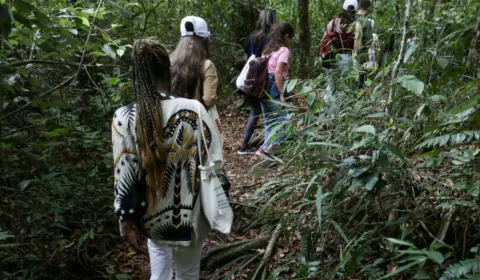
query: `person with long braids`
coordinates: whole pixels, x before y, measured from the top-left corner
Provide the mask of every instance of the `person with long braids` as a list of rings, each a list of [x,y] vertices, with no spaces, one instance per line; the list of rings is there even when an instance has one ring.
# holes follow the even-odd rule
[[[199,195],[200,188],[199,151],[206,158],[205,149],[198,146],[199,113],[204,122],[204,131],[212,160],[220,163],[223,159],[220,143],[220,137],[211,118],[203,106],[197,100],[171,97],[170,61],[167,51],[157,42],[150,40],[139,40],[134,43],[132,55],[133,65],[133,91],[136,97],[136,101],[117,110],[114,115],[112,125],[112,134],[114,167],[114,211],[119,217],[120,229],[130,245],[137,250],[137,234],[135,228],[147,236],[151,270],[151,280],[171,280],[173,273],[172,261],[175,261],[176,279],[187,280],[199,279],[201,252],[209,227],[201,209],[202,202]]]

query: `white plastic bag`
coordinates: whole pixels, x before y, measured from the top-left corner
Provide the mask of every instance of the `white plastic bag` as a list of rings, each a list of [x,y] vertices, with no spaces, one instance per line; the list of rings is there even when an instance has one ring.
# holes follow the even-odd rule
[[[221,169],[221,162],[220,164],[212,162],[210,153],[208,149],[203,127],[203,122],[201,115],[200,103],[197,103],[198,119],[199,123],[198,132],[199,130],[198,141],[198,148],[200,160],[199,171],[200,169],[201,183],[200,197],[202,201],[202,206],[204,214],[212,229],[227,235],[230,233],[233,220],[233,211],[223,189],[220,181],[217,175],[217,170]],[[207,159],[203,163],[201,150],[202,144],[202,140],[207,152]]]
[[[247,61],[240,74],[239,75],[236,80],[236,84],[237,88],[243,91],[244,85],[249,69],[249,65],[252,60],[256,58],[255,54],[252,54]]]

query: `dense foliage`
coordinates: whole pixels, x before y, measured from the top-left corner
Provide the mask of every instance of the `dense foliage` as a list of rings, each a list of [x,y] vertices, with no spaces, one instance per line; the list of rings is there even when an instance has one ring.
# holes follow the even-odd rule
[[[395,47],[383,69],[369,73],[366,90],[353,90],[351,86],[358,73],[335,76],[341,92],[335,100],[326,102],[323,97],[327,79],[324,71],[316,63],[315,52],[327,21],[337,13],[338,1],[253,1],[180,1],[70,0],[54,1],[32,0],[0,0],[0,103],[0,164],[3,172],[0,183],[0,274],[6,279],[64,279],[97,277],[128,280],[110,252],[122,241],[118,237],[116,220],[112,212],[112,167],[110,120],[114,110],[131,99],[129,56],[134,38],[155,36],[171,51],[179,38],[179,20],[188,13],[204,17],[212,28],[211,53],[222,79],[220,90],[226,95],[232,92],[231,80],[238,74],[238,61],[243,61],[242,43],[254,26],[259,7],[276,8],[279,19],[292,22],[300,35],[295,38],[292,74],[302,78],[290,80],[285,87],[295,91],[297,102],[289,107],[292,123],[284,150],[290,172],[262,185],[247,204],[257,210],[250,224],[269,236],[278,222],[282,233],[278,243],[284,257],[275,256],[270,266],[256,260],[258,251],[250,252],[222,267],[237,275],[246,267],[252,267],[252,274],[267,276],[271,279],[293,278],[300,279],[385,279],[402,275],[407,279],[473,279],[480,274],[480,180],[479,175],[480,105],[479,78],[480,5],[473,0],[373,1],[377,33],[383,38],[394,33]],[[402,39],[418,37],[418,44],[406,47]],[[310,20],[300,20],[299,13],[306,14]]]

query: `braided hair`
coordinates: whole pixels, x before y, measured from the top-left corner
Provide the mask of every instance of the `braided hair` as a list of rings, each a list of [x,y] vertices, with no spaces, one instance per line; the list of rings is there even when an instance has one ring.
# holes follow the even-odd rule
[[[141,152],[142,166],[146,172],[146,181],[148,192],[148,200],[149,210],[153,210],[158,197],[164,196],[164,176],[167,163],[166,153],[163,146],[163,136],[164,132],[163,123],[163,116],[161,100],[161,96],[158,92],[156,82],[161,81],[167,86],[167,90],[170,91],[170,61],[166,49],[157,42],[149,39],[138,40],[134,43],[132,55],[133,65],[133,89],[136,96],[137,104],[137,112],[136,125],[138,145]]]

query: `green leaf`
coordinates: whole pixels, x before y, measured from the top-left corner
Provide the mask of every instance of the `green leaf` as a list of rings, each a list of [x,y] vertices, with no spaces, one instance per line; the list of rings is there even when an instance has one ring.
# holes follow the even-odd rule
[[[294,80],[289,81],[287,88],[287,92],[292,92],[296,85],[298,81],[297,79],[292,79]]]
[[[406,241],[393,238],[385,238],[392,243],[399,245],[402,245],[411,247],[415,247],[415,245]]]
[[[102,47],[102,49],[106,55],[110,56],[112,59],[116,59],[116,54],[115,52],[110,45],[106,44]]]
[[[112,77],[108,79],[108,81],[112,86],[116,86],[119,82],[120,81],[119,78],[116,77]]]
[[[317,210],[318,221],[319,225],[319,229],[321,230],[322,222],[322,199],[323,197],[322,188],[320,185],[317,190],[316,196],[316,200],[315,202]]]
[[[369,191],[371,191],[375,186],[379,180],[379,173],[378,171],[374,173],[367,178],[366,189]]]
[[[445,58],[440,57],[436,57],[437,64],[444,70],[446,69],[449,63],[449,60]]]
[[[17,247],[23,245],[20,243],[11,243],[9,244],[0,244],[0,248],[4,248]]]
[[[383,142],[384,147],[401,160],[404,161],[405,159],[403,153],[394,145],[388,142]]]
[[[243,99],[238,99],[236,102],[236,107],[239,108],[246,104],[245,100],[242,98]]]
[[[417,119],[421,117],[424,110],[427,114],[429,112],[429,108],[428,104],[425,103],[423,104],[418,108],[414,117],[416,118],[414,119]]]
[[[44,136],[47,137],[57,137],[62,135],[68,132],[69,130],[69,128],[58,128],[50,132],[45,133]]]
[[[36,7],[31,4],[26,2],[22,0],[16,0],[14,1],[13,2],[13,6],[15,9],[15,10],[24,15],[27,16],[33,11],[36,10]]]
[[[83,17],[79,17],[77,18],[81,19],[82,23],[83,24],[88,27],[90,27],[90,23],[88,19],[89,18]]]
[[[447,97],[446,97],[443,95],[434,95],[429,98],[434,102],[443,103],[447,103],[448,101]]]
[[[116,50],[117,55],[120,57],[122,57],[124,55],[125,51],[125,49],[124,48],[120,48]]]
[[[353,132],[364,133],[369,133],[375,135],[376,133],[376,128],[371,125],[364,125],[354,129]]]
[[[131,6],[136,6],[140,7],[140,4],[136,2],[132,2],[134,3],[129,3],[125,4],[124,8],[133,7]]]
[[[413,44],[415,45],[410,45],[407,49],[405,53],[404,59],[404,63],[408,62],[408,61],[411,56],[415,51],[418,47],[418,44]]]
[[[468,189],[467,193],[472,196],[477,198],[480,197],[480,181],[476,181],[471,188]]]
[[[340,235],[344,240],[347,243],[349,243],[349,241],[346,235],[338,223],[332,220],[331,222],[335,229]]]
[[[19,188],[21,192],[25,191],[27,189],[31,182],[35,181],[33,180],[25,180],[19,183]]]
[[[430,276],[431,275],[425,274],[416,274],[413,279],[431,279]]]
[[[348,171],[348,175],[353,178],[355,178],[359,177],[367,172],[371,169],[372,165],[370,164],[365,164],[358,167],[354,168],[353,168]]]
[[[459,105],[455,107],[449,111],[449,114],[454,115],[456,115],[472,108],[479,104],[479,99],[477,98],[473,98],[463,102]]]
[[[439,252],[437,251],[433,251],[429,250],[431,251],[424,251],[424,254],[430,259],[438,264],[442,264],[444,260],[444,256]]]
[[[414,76],[412,75],[407,75],[402,77],[398,80],[401,84],[401,86],[419,96],[421,96],[423,92],[425,87],[424,83]]]
[[[451,265],[448,268],[444,273],[440,280],[449,280],[462,279],[462,277],[472,272],[476,274],[480,273],[480,258],[476,257],[478,258],[472,259],[468,259],[461,261],[457,264]]]
[[[382,150],[380,150],[378,156],[378,164],[380,168],[380,172],[382,172],[383,173],[388,171],[389,166],[389,162],[388,155]]]
[[[106,56],[105,53],[97,51],[95,51],[88,54],[91,56],[97,56],[99,57]]]
[[[37,260],[38,258],[36,255],[32,254],[27,254],[23,256],[25,259],[32,260]]]
[[[117,280],[130,280],[132,279],[129,275],[125,274],[116,274],[116,276],[115,276]]]
[[[10,238],[14,238],[16,236],[9,234],[7,233],[9,232],[0,232],[0,241],[5,240]]]
[[[369,114],[371,115],[366,116],[366,118],[378,119],[382,119],[387,117],[387,114],[383,112],[378,112],[380,113]]]
[[[399,274],[407,270],[416,265],[418,265],[424,263],[427,259],[426,257],[422,257],[417,260],[410,263],[406,265],[400,267],[388,274],[378,279],[378,280],[387,279],[394,276]]]
[[[78,35],[78,33],[79,33],[77,29],[68,29],[68,31],[74,35]]]

